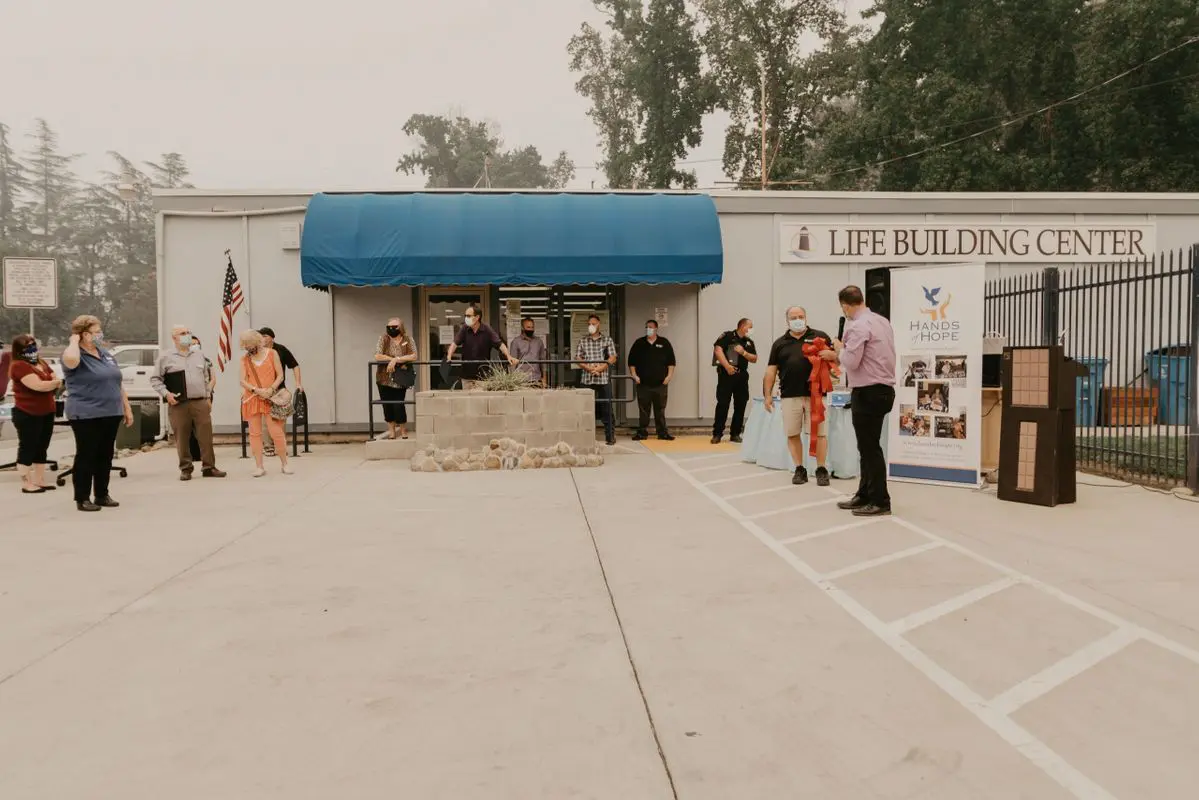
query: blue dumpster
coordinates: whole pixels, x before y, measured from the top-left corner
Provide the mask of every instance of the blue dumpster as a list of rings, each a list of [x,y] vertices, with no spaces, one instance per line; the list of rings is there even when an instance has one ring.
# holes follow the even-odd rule
[[[1106,369],[1109,363],[1107,359],[1097,358],[1077,358],[1076,362],[1088,368],[1090,374],[1076,377],[1076,401],[1075,424],[1079,427],[1093,427],[1098,424],[1099,408]]]
[[[1159,389],[1159,423],[1167,425],[1185,425],[1188,421],[1189,373],[1191,368],[1192,350],[1191,345],[1177,345],[1149,351],[1146,355],[1145,367],[1148,378],[1153,386]]]

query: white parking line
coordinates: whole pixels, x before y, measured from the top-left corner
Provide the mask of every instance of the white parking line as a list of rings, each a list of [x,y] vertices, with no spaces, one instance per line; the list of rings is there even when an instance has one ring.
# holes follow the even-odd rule
[[[731,463],[749,463],[740,461],[740,454],[737,452],[725,452],[708,454],[697,456],[690,456],[674,459],[677,463],[684,464],[688,464],[696,462],[701,462],[719,458],[723,458],[736,457],[739,461]]]
[[[858,573],[910,557],[942,546],[938,543],[932,541],[927,543],[876,558],[861,562],[827,573],[822,576],[825,580],[831,581],[839,578]]]
[[[763,512],[745,517],[746,519],[753,520],[759,519],[774,515],[802,510],[832,504],[838,502],[841,498],[834,498],[826,500],[816,501]]]
[[[835,533],[846,531],[874,524],[883,521],[887,517],[869,517],[850,523],[844,524],[789,538],[789,539],[780,540],[780,543],[786,545],[803,542],[822,537]]]
[[[891,623],[890,627],[896,632],[902,634],[929,623],[1020,583],[1017,579],[1009,576],[956,596],[936,605],[923,609]]]
[[[694,474],[723,469],[730,467],[748,463],[738,459],[736,460],[715,465],[705,466],[694,469],[684,471],[690,474]]]
[[[764,477],[771,477],[762,473],[755,472],[750,474],[740,475],[724,478],[720,478],[716,480],[703,482],[708,486]]]
[[[1120,651],[1141,638],[1132,628],[1121,627],[1104,637],[1072,653],[1041,672],[1019,683],[992,700],[989,705],[1001,714],[1010,715],[1028,703],[1046,694]]]
[[[801,575],[818,588],[899,656],[917,669],[938,687],[1079,800],[1115,800],[1114,796],[1075,768],[1057,753],[1009,717],[992,708],[980,695],[893,630],[846,592],[824,578],[806,562],[724,499],[706,487],[671,459],[659,454],[659,458],[680,476]],[[920,529],[895,517],[889,517],[912,530],[933,537]],[[1003,567],[1005,575],[1014,572]]]
[[[781,485],[768,488],[755,490],[727,496],[726,499],[731,500],[739,499],[754,496],[771,493],[777,491],[781,491],[795,488],[789,481]]]

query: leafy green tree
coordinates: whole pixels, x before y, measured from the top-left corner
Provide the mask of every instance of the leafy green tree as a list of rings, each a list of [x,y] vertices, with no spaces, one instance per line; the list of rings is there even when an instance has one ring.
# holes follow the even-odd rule
[[[190,175],[190,170],[184,157],[180,153],[171,152],[162,155],[159,162],[145,162],[150,169],[150,178],[153,188],[172,189],[190,189],[195,187],[185,181]]]
[[[25,159],[28,169],[29,216],[33,227],[33,242],[40,253],[53,254],[62,252],[69,237],[69,214],[80,183],[70,167],[79,156],[75,154],[68,155],[60,152],[58,135],[44,119],[36,119],[34,132],[26,135],[34,143]]]
[[[20,210],[17,202],[19,194],[29,188],[24,166],[20,163],[11,143],[11,131],[7,125],[0,123],[0,253],[7,253],[9,249],[15,250],[17,234],[24,232],[24,226],[18,216]]]
[[[576,83],[576,91],[592,103],[587,113],[597,130],[604,155],[600,163],[609,188],[616,189],[632,188],[637,178],[639,130],[641,120],[640,105],[631,78],[633,55],[633,46],[620,31],[606,35],[585,22],[567,46],[571,71],[582,74]]]
[[[700,38],[716,91],[716,106],[729,114],[731,121],[726,131],[723,164],[726,175],[736,176],[747,187],[760,186],[763,179],[761,121],[763,116],[762,88],[765,83],[766,175],[768,179],[794,180],[806,174],[807,146],[820,105],[812,86],[803,82],[801,39],[814,33],[823,40],[845,30],[844,16],[833,0],[698,0],[699,15],[705,29]]]
[[[1091,4],[1085,17],[1079,47],[1078,76],[1082,86],[1095,86],[1127,70],[1143,65],[1132,73],[1080,100],[1079,110],[1085,130],[1094,145],[1096,157],[1088,174],[1095,189],[1134,192],[1199,192],[1199,14],[1193,0],[1115,0]],[[1151,61],[1156,55],[1168,51],[1166,55]]]
[[[410,117],[403,128],[405,134],[418,140],[418,146],[398,160],[396,171],[408,174],[422,173],[427,176],[427,188],[468,188],[490,184],[494,188],[563,188],[574,175],[574,165],[565,152],[561,152],[553,163],[547,167],[538,149],[532,146],[507,150],[498,132],[486,122],[476,122],[464,116],[447,117],[427,114],[415,114]]]
[[[572,70],[582,74],[575,88],[591,101],[590,115],[600,133],[605,154],[603,166],[612,189],[641,185],[654,188],[695,187],[695,173],[678,169],[676,164],[701,142],[703,117],[712,107],[713,92],[702,70],[695,21],[684,0],[649,0],[648,8],[639,0],[594,0],[596,7],[609,16],[607,37],[586,23],[568,45]]]
[[[877,0],[866,16],[883,18],[876,34],[860,48],[851,116],[831,119],[822,132],[821,186],[841,189],[870,181],[881,190],[978,191],[1066,191],[1090,189],[1089,169],[1094,159],[1092,144],[1084,129],[1078,104],[1068,104],[1038,112],[1072,95],[1079,86],[1076,65],[1079,24],[1088,12],[1086,0],[943,0],[935,4],[914,0]]]

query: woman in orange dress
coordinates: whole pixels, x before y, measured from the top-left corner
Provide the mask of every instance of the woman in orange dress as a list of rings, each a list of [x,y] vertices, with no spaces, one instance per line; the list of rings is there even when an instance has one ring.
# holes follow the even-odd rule
[[[262,335],[251,329],[240,336],[240,347],[246,352],[241,361],[241,385],[243,389],[242,417],[248,424],[248,435],[256,466],[253,477],[261,477],[266,474],[263,458],[263,418],[281,462],[283,475],[293,474],[288,464],[283,420],[274,418],[271,414],[270,398],[277,392],[285,374],[278,354],[272,349],[264,348]]]

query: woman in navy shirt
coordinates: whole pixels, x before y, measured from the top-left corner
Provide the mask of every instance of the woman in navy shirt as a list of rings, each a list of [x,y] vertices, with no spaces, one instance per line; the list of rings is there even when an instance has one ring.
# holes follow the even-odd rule
[[[133,424],[131,407],[122,386],[122,374],[113,354],[102,348],[103,338],[100,319],[85,314],[74,320],[69,344],[61,355],[67,391],[66,415],[74,432],[76,451],[72,474],[75,500],[79,510],[91,512],[120,505],[109,495],[109,483],[118,428],[123,418],[127,428]]]

